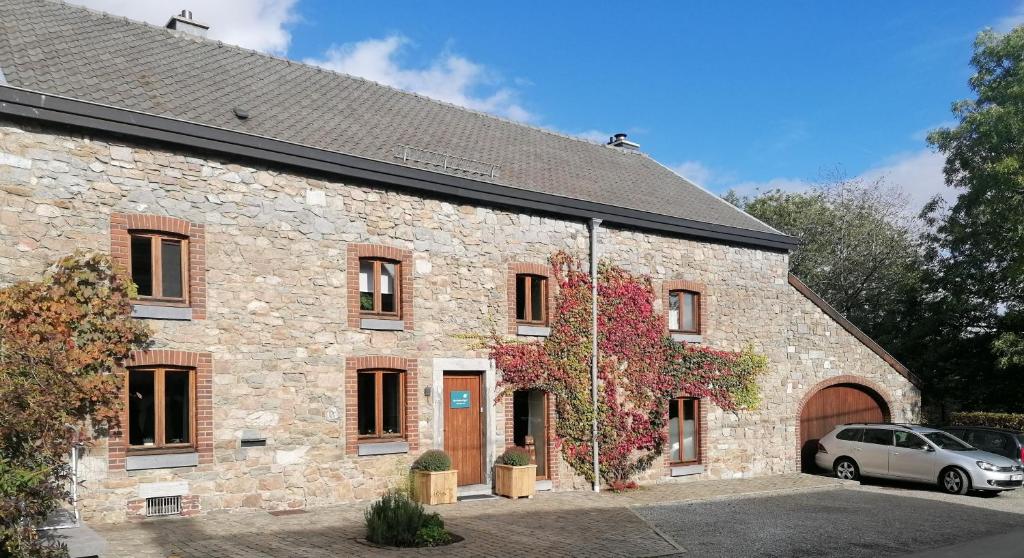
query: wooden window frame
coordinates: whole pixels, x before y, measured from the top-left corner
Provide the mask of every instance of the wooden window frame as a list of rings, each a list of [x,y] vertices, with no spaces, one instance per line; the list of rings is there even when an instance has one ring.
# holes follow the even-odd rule
[[[702,422],[701,407],[702,403],[700,398],[690,397],[677,397],[670,400],[670,405],[673,401],[679,406],[677,419],[679,422],[678,432],[679,454],[679,460],[672,461],[670,451],[669,453],[669,460],[671,465],[693,465],[703,463],[702,446]],[[685,415],[683,407],[685,401],[694,401],[694,442],[696,458],[687,461],[684,457],[684,438],[685,434],[683,424]]]
[[[385,258],[369,257],[359,257],[359,268],[356,273],[361,273],[362,262],[373,262],[373,272],[372,277],[374,292],[373,310],[362,310],[361,299],[362,291],[357,292],[360,302],[359,311],[361,316],[382,319],[389,319],[398,320],[402,319],[402,289],[401,285],[403,269],[400,261]],[[393,291],[395,307],[395,312],[385,312],[380,310],[382,293],[380,288],[381,274],[381,266],[384,262],[395,265],[395,273]]]
[[[700,335],[702,326],[701,319],[702,294],[700,292],[688,289],[673,289],[668,292],[668,299],[667,303],[670,308],[671,297],[676,294],[679,298],[679,316],[676,324],[669,324],[669,328],[671,333],[694,334]],[[684,329],[682,325],[684,322],[683,313],[685,306],[683,300],[684,294],[692,294],[694,297],[694,329],[690,330]]]
[[[135,300],[149,304],[169,306],[186,307],[190,306],[190,279],[189,274],[190,260],[189,237],[157,231],[131,230],[129,234],[128,251],[129,272],[132,272],[132,256],[131,252],[132,240],[139,237],[150,238],[151,244],[151,277],[153,295],[145,296],[137,295]],[[162,253],[161,244],[162,240],[171,240],[181,243],[181,267],[182,297],[168,297],[162,296]]]
[[[129,368],[125,378],[125,411],[127,415],[127,430],[124,439],[126,443],[128,453],[140,455],[167,453],[192,452],[196,450],[198,433],[197,408],[197,375],[196,370],[192,368],[171,366],[137,366]],[[131,420],[128,402],[131,396],[131,389],[130,380],[132,372],[151,372],[154,376],[153,382],[154,388],[154,446],[134,446],[130,444]],[[189,376],[189,435],[190,441],[186,443],[168,444],[164,442],[165,430],[165,375],[167,371],[178,372],[187,372]]]
[[[406,411],[406,372],[402,370],[388,369],[366,369],[357,371],[356,378],[357,389],[356,394],[357,421],[356,425],[358,440],[362,442],[369,441],[382,441],[403,440],[407,438]],[[375,378],[375,434],[362,434],[358,432],[358,377],[363,374],[373,374]],[[383,416],[383,378],[385,374],[396,374],[399,379],[399,422],[400,432],[392,434],[386,434],[382,432]]]
[[[525,308],[525,317],[519,320],[518,313],[518,308],[512,309],[516,316],[516,324],[541,326],[549,324],[548,292],[549,286],[548,277],[530,273],[517,273],[515,284],[518,291],[519,277],[525,278],[524,286],[525,294],[524,300]],[[541,303],[541,308],[542,318],[538,320],[534,319],[532,313],[533,308],[532,289],[532,282],[538,279],[542,281]],[[516,293],[516,301],[518,301],[518,293]]]

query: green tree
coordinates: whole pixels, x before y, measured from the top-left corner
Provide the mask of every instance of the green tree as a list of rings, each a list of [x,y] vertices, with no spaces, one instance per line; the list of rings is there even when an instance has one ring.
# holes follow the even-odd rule
[[[63,549],[48,547],[37,538],[34,529],[69,496],[71,429],[116,423],[119,400],[119,384],[115,372],[121,360],[146,343],[149,337],[147,326],[131,318],[130,294],[134,287],[125,274],[114,269],[108,256],[100,255],[77,255],[61,259],[45,273],[42,280],[21,282],[0,290],[0,556],[47,556],[63,554]]]
[[[957,342],[985,346],[993,353],[961,373],[972,377],[978,405],[991,409],[1019,410],[1024,389],[1019,379],[1024,363],[1024,28],[1018,27],[1005,35],[987,30],[977,36],[971,63],[976,72],[968,82],[977,98],[954,102],[952,109],[958,121],[957,126],[938,129],[928,136],[929,142],[946,156],[945,175],[947,183],[960,191],[956,202],[945,212],[935,211],[934,258],[941,277],[941,298],[951,322],[950,335],[958,335]]]

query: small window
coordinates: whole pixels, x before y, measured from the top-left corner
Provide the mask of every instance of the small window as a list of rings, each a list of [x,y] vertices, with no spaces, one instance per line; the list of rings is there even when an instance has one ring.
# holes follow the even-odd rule
[[[864,443],[883,445],[893,445],[893,430],[868,428],[864,430],[863,439]]]
[[[925,450],[930,446],[919,436],[910,432],[899,431],[894,433],[895,441],[895,446],[900,448]]]
[[[359,294],[360,312],[364,315],[377,316],[397,319],[400,314],[400,263],[387,260],[364,258],[359,261]]]
[[[700,459],[700,400],[693,398],[680,398],[669,401],[669,428],[670,460],[674,463],[698,463]]]
[[[173,448],[185,448],[193,446],[193,424],[195,404],[194,397],[194,372],[190,370],[169,368],[141,369],[132,368],[128,373],[128,434],[130,447],[135,450],[155,450]]]
[[[377,371],[359,371],[357,377],[357,397],[358,433],[361,438],[383,438],[400,437],[404,435],[404,373],[397,371],[379,370]]]
[[[864,429],[858,428],[848,428],[837,433],[836,438],[843,441],[861,441]]]
[[[157,302],[178,303],[187,303],[187,239],[178,237],[154,233],[130,233],[130,263],[132,280],[136,284],[138,298]]]
[[[669,292],[669,326],[672,331],[691,334],[700,334],[700,294],[692,291],[679,290]]]
[[[517,322],[527,324],[547,324],[547,279],[542,276],[526,274],[517,274],[516,279],[516,316]]]

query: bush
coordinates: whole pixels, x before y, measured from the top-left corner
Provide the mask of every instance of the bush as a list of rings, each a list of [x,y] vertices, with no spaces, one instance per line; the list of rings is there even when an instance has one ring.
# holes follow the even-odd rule
[[[1024,432],[1024,414],[1010,413],[976,412],[957,412],[952,414],[951,425],[966,426],[983,426],[1008,429],[1019,432]]]
[[[445,528],[444,523],[438,513],[433,513],[426,516],[423,524],[418,531],[416,535],[417,546],[439,546],[448,544],[453,542],[453,536]]]
[[[367,540],[376,544],[401,547],[415,546],[418,532],[425,522],[426,515],[422,505],[412,500],[403,492],[395,490],[387,490],[380,499],[372,503],[364,514],[367,530]]]
[[[639,485],[634,481],[630,480],[626,481],[614,480],[609,483],[609,487],[612,491],[617,493],[639,489]]]
[[[414,470],[436,472],[447,471],[451,470],[451,458],[443,450],[428,450],[415,460],[412,467]]]
[[[499,464],[511,466],[524,466],[530,464],[530,455],[525,449],[517,447],[512,447],[507,449],[498,459]]]

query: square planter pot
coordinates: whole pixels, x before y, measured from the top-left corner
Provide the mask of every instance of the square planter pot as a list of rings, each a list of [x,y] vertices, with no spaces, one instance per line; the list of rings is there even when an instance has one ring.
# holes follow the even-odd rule
[[[535,494],[536,474],[536,465],[515,466],[495,464],[495,492],[499,495],[514,499],[522,497],[530,498]]]
[[[454,504],[457,500],[457,470],[436,472],[426,471],[416,471],[414,480],[415,498],[418,502],[426,505],[447,504]]]

